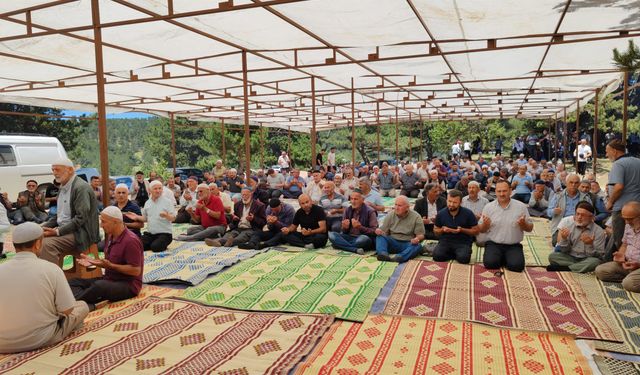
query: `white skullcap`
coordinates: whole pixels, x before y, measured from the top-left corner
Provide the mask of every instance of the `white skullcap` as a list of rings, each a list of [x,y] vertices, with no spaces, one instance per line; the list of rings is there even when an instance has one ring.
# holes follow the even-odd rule
[[[163,186],[162,185],[161,181],[155,180],[149,183],[149,187],[151,188],[157,185]]]
[[[127,189],[128,190],[129,190],[128,186],[126,184],[122,183],[116,185],[116,189],[123,188]]]
[[[209,186],[207,184],[203,183],[202,183],[198,185],[196,189],[201,189],[199,188],[206,189],[208,190]]]
[[[69,167],[74,167],[74,165],[72,161],[68,158],[64,157],[62,157],[55,160],[50,164],[53,165],[59,165]]]
[[[114,206],[108,206],[103,209],[101,213],[105,215],[115,219],[119,221],[123,221],[123,216],[121,211],[118,207]]]
[[[13,243],[17,244],[21,244],[29,242],[37,239],[43,236],[43,229],[37,224],[33,222],[26,222],[15,227],[12,238],[13,238]]]

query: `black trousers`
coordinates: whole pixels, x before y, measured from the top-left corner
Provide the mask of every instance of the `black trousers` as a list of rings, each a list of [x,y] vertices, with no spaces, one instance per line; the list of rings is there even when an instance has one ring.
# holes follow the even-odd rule
[[[517,272],[523,272],[525,265],[525,263],[522,245],[520,243],[514,244],[499,244],[488,240],[485,245],[485,249],[483,261],[485,269],[497,269],[504,266],[510,271]]]
[[[469,264],[472,251],[471,244],[457,243],[440,240],[436,246],[433,251],[433,260],[439,262],[445,262],[454,259],[459,263],[464,264]]]
[[[315,248],[321,248],[325,246],[328,240],[328,235],[325,233],[315,234],[307,236],[303,236],[300,232],[294,232],[288,234],[284,236],[284,240],[289,244],[293,246],[299,247],[303,247],[308,244],[313,244]]]
[[[587,162],[585,161],[579,161],[577,164],[577,173],[580,175],[585,175],[587,166]]]
[[[152,234],[148,232],[144,232],[141,239],[143,244],[143,250],[150,250],[154,252],[161,252],[166,250],[168,246],[172,241],[172,233],[164,233]]]
[[[81,300],[91,304],[95,304],[102,301],[107,300],[113,302],[131,298],[135,296],[133,292],[131,291],[127,282],[123,281],[114,281],[104,280],[103,278],[83,279],[75,279],[69,280],[69,285],[76,300]]]

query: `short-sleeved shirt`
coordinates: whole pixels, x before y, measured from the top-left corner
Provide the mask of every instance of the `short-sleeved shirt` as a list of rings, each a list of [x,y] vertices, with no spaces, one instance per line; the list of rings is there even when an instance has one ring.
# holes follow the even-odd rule
[[[609,173],[608,187],[609,189],[609,196],[611,196],[613,185],[619,183],[625,185],[621,196],[613,203],[613,211],[621,211],[624,204],[630,201],[640,201],[640,159],[627,155],[623,155],[614,162]]]
[[[291,192],[299,192],[302,190],[301,189],[297,184],[293,183],[292,183],[294,179],[294,176],[289,176],[287,180],[287,183],[291,183],[291,185],[288,190]],[[302,177],[298,177],[296,181],[297,182],[302,182],[303,186],[305,185],[304,179]]]
[[[294,217],[293,222],[294,225],[297,225],[304,229],[309,229],[311,230],[319,228],[319,221],[326,221],[326,216],[324,210],[320,207],[316,205],[312,205],[310,212],[307,214],[302,208],[298,209]]]
[[[485,206],[489,203],[488,199],[484,198],[485,197],[478,196],[478,199],[476,201],[472,201],[469,197],[470,196],[465,196],[462,200],[461,206],[471,210],[475,215],[480,216]]]
[[[512,179],[513,182],[517,182],[518,183],[516,187],[515,188],[515,193],[518,194],[526,194],[530,193],[533,186],[533,180],[531,176],[527,174],[523,177],[518,174],[516,174]],[[527,180],[529,183],[529,185],[526,185]]]
[[[387,190],[393,189],[393,181],[394,177],[393,173],[389,170],[385,175],[381,170],[378,175],[378,177],[379,185],[380,189]]]
[[[487,240],[500,244],[516,244],[521,242],[524,237],[524,233],[517,223],[520,217],[524,215],[527,222],[530,222],[530,217],[527,205],[514,199],[510,199],[508,206],[504,208],[499,204],[498,200],[488,203],[484,208],[482,214],[488,216],[491,221],[491,225],[487,233]]]
[[[200,216],[201,224],[204,228],[208,228],[214,226],[227,226],[224,207],[222,201],[219,197],[211,195],[207,204],[206,203],[206,208],[212,211],[216,212],[220,212],[220,217],[217,219],[215,219],[208,214],[206,209],[202,209],[196,208],[195,212],[195,216]]]
[[[281,189],[284,187],[282,186],[278,187],[275,185],[284,185],[285,182],[284,177],[282,174],[277,173],[273,176],[269,174],[266,179],[268,184],[269,188],[274,189]]]
[[[142,286],[142,280],[144,257],[144,252],[142,243],[138,237],[132,232],[126,228],[117,238],[108,237],[105,242],[105,257],[110,263],[121,265],[128,265],[141,268],[140,274],[136,276],[126,275],[111,269],[105,269],[103,280],[116,281],[123,281],[127,282],[132,293],[137,296],[140,291]]]
[[[455,229],[459,227],[467,229],[474,227],[478,224],[476,217],[472,211],[464,207],[460,207],[456,216],[452,216],[448,208],[444,208],[439,211],[438,212],[435,219],[435,227],[447,227]],[[449,242],[469,244],[473,243],[473,237],[467,234],[461,233],[456,234],[450,233],[442,233],[439,239]]]
[[[371,203],[377,206],[384,206],[384,202],[380,193],[374,190],[372,190],[364,197],[364,201],[367,202]]]
[[[229,192],[234,193],[240,193],[242,189],[243,188],[235,184],[237,183],[244,184],[244,180],[239,176],[236,176],[236,177],[232,179],[228,177],[225,177],[224,180],[227,184],[227,188]]]
[[[403,217],[398,216],[394,210],[389,213],[384,219],[384,221],[380,229],[386,234],[397,240],[404,241],[409,241],[420,234],[425,235],[425,228],[420,214],[413,210],[409,210],[405,216]]]
[[[60,317],[58,313],[74,307],[75,300],[62,270],[55,264],[39,259],[32,252],[18,252],[13,259],[0,265],[0,283],[3,287],[0,291],[0,321],[4,323],[0,333],[0,353],[5,352],[4,348],[17,348],[22,347],[23,351],[30,350],[44,346],[53,336],[57,328]]]
[[[126,204],[121,210],[122,213],[131,212],[136,214],[137,215],[142,215],[140,207],[134,201],[128,200]],[[141,234],[140,229],[136,228],[133,229],[129,228],[128,229],[132,231],[136,236],[141,237]],[[123,220],[125,224],[134,222],[135,221],[131,219],[124,215],[123,216]],[[117,203],[116,203],[112,206],[118,207]]]
[[[640,232],[635,232],[632,226],[626,223],[622,242],[627,245],[627,248],[625,254],[626,259],[630,261],[640,262]]]
[[[406,173],[400,177],[403,189],[408,189],[406,190],[413,189],[420,189],[415,185],[419,180],[419,179],[418,175],[414,173],[410,176]]]
[[[149,233],[154,234],[165,233],[172,234],[172,223],[164,218],[160,217],[160,213],[164,211],[168,212],[173,215],[174,213],[174,204],[165,197],[161,196],[155,201],[151,198],[145,203],[143,211],[143,216],[145,216],[147,223],[147,229]]]
[[[337,217],[342,216],[342,214],[328,215],[329,210],[334,209],[338,209],[343,208],[346,201],[345,197],[338,193],[334,193],[332,200],[327,195],[323,195],[320,199],[319,203],[322,208],[326,211],[327,216],[332,217]]]

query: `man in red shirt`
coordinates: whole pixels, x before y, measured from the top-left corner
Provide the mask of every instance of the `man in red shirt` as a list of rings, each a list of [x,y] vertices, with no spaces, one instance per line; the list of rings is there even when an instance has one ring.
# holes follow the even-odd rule
[[[196,188],[198,200],[196,204],[196,208],[191,213],[192,222],[199,223],[187,229],[187,235],[176,236],[175,240],[180,241],[201,241],[207,238],[218,238],[224,234],[227,226],[224,207],[221,199],[217,196],[211,194],[207,184],[201,184]]]
[[[104,300],[117,301],[131,298],[138,295],[142,286],[142,281],[144,257],[142,243],[136,235],[125,227],[121,210],[114,206],[108,206],[100,213],[101,225],[106,235],[104,253],[105,259],[92,259],[82,253],[78,263],[83,266],[96,266],[104,269],[104,276],[100,278],[86,279],[75,279],[69,280],[69,284],[76,300],[82,300],[88,303],[91,310],[94,304]]]

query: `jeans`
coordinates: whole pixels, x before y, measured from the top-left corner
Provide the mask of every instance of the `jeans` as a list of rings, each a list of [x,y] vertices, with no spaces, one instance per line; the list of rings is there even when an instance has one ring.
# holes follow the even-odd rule
[[[341,221],[342,223],[342,216],[335,216],[333,217],[327,216],[326,219],[327,230],[330,231],[337,232],[341,232],[342,226]]]
[[[331,231],[328,235],[330,241],[334,248],[340,249],[352,252],[356,252],[357,248],[361,248],[367,251],[373,247],[373,242],[370,236],[364,235],[359,235],[357,236],[344,233],[337,232]]]
[[[420,243],[414,245],[409,241],[401,241],[389,236],[376,236],[376,250],[377,254],[382,254],[386,255],[391,254],[397,254],[400,258],[400,262],[404,262],[417,256],[421,252],[422,248]]]
[[[531,195],[531,193],[517,193],[513,195],[513,199],[517,200],[527,205],[528,206]]]

